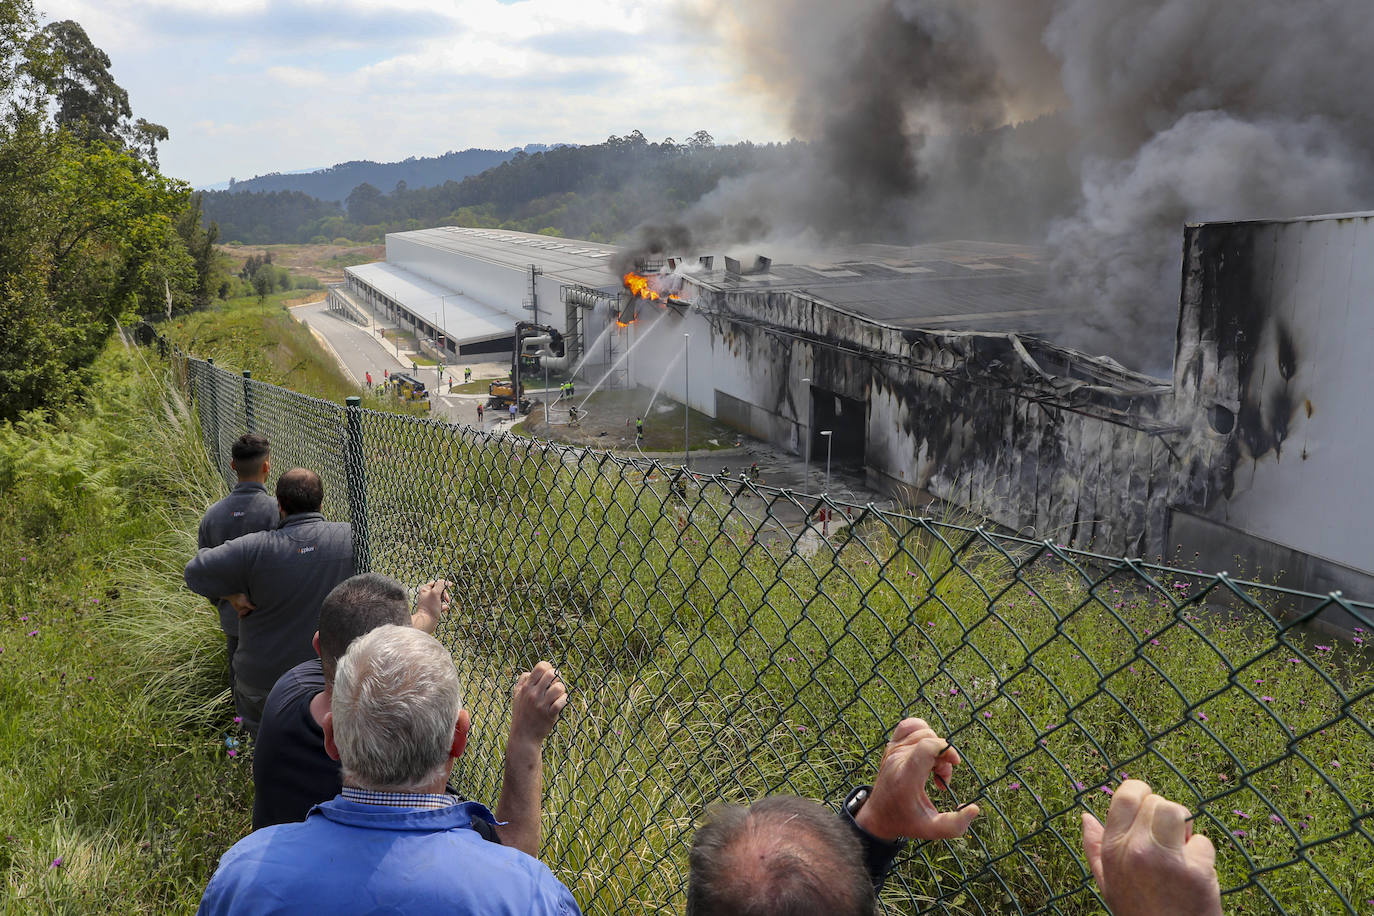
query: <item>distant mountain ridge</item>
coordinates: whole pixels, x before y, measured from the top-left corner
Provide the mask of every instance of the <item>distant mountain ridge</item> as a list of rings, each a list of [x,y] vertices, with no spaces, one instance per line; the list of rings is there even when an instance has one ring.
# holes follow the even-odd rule
[[[298,191],[323,201],[343,202],[357,186],[365,183],[384,191],[391,191],[400,182],[413,189],[435,187],[450,181],[460,181],[506,162],[522,151],[531,154],[548,150],[558,145],[529,144],[503,151],[473,148],[433,157],[412,157],[400,162],[381,163],[365,160],[344,162],[324,169],[301,173],[272,173],[241,181],[230,179],[228,190],[235,193],[246,192]]]

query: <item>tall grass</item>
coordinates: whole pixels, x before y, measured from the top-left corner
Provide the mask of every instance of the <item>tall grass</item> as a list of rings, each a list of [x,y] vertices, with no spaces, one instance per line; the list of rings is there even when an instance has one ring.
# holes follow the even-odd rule
[[[197,510],[219,495],[222,486],[205,460],[190,412],[166,382],[166,370],[115,344],[99,363],[100,383],[86,404],[47,421],[36,417],[0,430],[0,522],[8,536],[0,542],[0,797],[0,913],[181,912],[193,907],[221,852],[249,827],[249,776],[244,762],[227,756],[224,738],[233,713],[225,700],[223,644],[210,606],[184,590],[179,571],[193,549]]]

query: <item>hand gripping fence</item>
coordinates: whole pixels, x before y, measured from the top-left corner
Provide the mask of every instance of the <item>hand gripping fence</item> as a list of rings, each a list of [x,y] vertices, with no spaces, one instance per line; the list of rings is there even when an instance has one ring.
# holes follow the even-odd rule
[[[324,477],[327,517],[353,521],[359,564],[415,585],[440,576],[453,582],[454,607],[437,634],[453,651],[475,727],[456,779],[467,796],[495,803],[513,680],[541,658],[555,662],[570,688],[570,704],[546,748],[543,857],[590,914],[681,912],[692,831],[710,805],[787,791],[837,804],[853,785],[871,782],[888,734],[904,715],[924,717],[964,759],[941,806],[978,802],[983,813],[961,840],[912,844],[883,894],[883,909],[895,913],[1091,913],[1102,908],[1081,852],[1080,813],[1104,815],[1114,786],[1129,776],[1186,805],[1216,846],[1226,909],[1232,913],[1369,913],[1374,910],[1374,703],[1371,667],[1374,607],[1340,596],[1307,594],[1183,568],[1103,556],[960,525],[569,447],[309,398],[175,355],[196,405],[208,453],[229,481],[228,444],[249,427],[271,437],[275,467],[310,466]],[[830,513],[825,536],[815,518]]]

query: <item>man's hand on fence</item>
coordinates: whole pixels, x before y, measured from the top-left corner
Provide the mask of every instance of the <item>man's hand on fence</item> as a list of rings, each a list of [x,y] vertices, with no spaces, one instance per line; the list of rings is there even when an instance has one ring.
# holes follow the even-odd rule
[[[502,843],[519,849],[537,858],[539,853],[542,794],[542,748],[567,702],[567,690],[555,668],[547,661],[540,661],[533,669],[520,675],[513,690],[511,724],[507,745],[502,789],[495,812],[498,820],[505,822],[497,828]]]
[[[235,610],[239,618],[243,618],[249,615],[256,607],[249,599],[247,593],[237,593],[223,596],[223,600],[228,601]]]
[[[412,626],[433,635],[437,627],[439,619],[448,611],[450,604],[448,597],[448,587],[450,583],[442,579],[438,579],[420,586],[417,595],[417,611],[412,617]]]
[[[961,762],[958,753],[920,718],[907,718],[898,724],[887,747],[870,795],[855,817],[856,823],[871,835],[888,841],[903,838],[922,840],[946,839],[963,835],[979,812],[978,805],[970,805],[954,811],[939,812],[928,796],[927,783],[933,777],[938,788],[947,788],[955,767]]]
[[[560,714],[567,702],[567,690],[556,670],[549,661],[540,661],[533,669],[520,675],[513,690],[511,728],[508,743],[529,742],[540,745],[552,731]]]
[[[1204,836],[1192,833],[1188,809],[1153,793],[1149,785],[1139,780],[1126,780],[1113,796],[1105,827],[1090,812],[1082,814],[1084,850],[1100,893],[1115,916],[1221,916],[1222,911],[1213,844]]]

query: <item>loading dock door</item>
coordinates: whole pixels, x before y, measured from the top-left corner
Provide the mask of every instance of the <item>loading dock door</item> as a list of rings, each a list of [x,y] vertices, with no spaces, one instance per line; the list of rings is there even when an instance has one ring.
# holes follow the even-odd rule
[[[832,430],[831,459],[833,464],[860,467],[864,465],[866,454],[867,402],[848,398],[812,385],[811,390],[811,453],[813,460],[825,461],[827,444],[820,433],[825,430]]]

